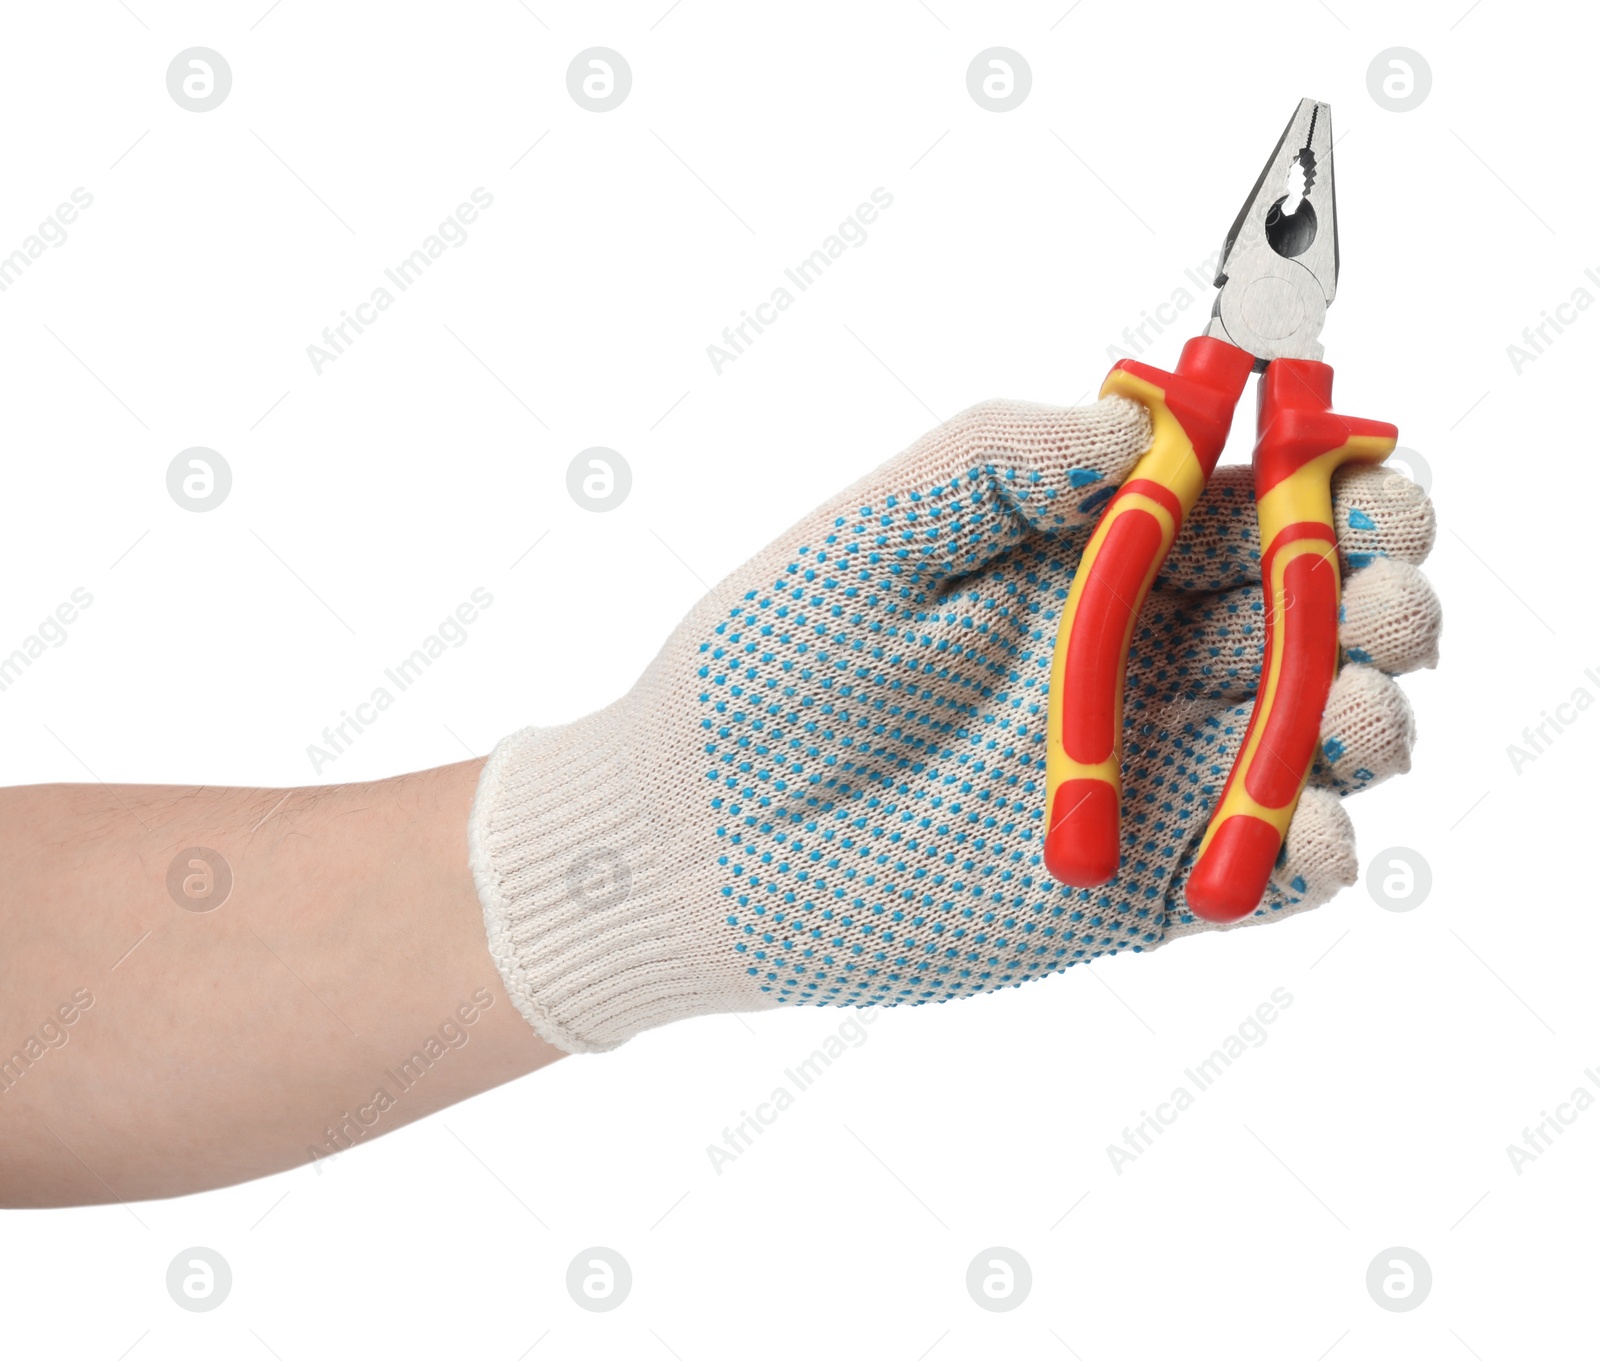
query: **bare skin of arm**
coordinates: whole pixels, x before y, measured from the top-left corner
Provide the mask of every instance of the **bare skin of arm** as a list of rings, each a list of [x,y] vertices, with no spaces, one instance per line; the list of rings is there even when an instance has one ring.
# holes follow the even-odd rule
[[[0,1206],[57,1206],[172,1196],[235,1183],[331,1155],[545,1065],[563,1054],[542,1042],[509,1002],[486,946],[482,915],[467,864],[466,823],[482,762],[473,761],[376,783],[292,790],[63,785],[0,789]],[[218,854],[220,861],[180,853],[199,847]]]

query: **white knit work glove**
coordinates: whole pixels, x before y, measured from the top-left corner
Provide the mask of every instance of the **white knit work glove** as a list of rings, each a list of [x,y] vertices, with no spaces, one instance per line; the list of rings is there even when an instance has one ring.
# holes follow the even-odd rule
[[[570,1052],[608,1050],[641,1030],[687,1016],[779,1006],[919,1003],[999,989],[1120,949],[1144,950],[1210,925],[1188,913],[1182,891],[1195,848],[1244,732],[1259,677],[1264,619],[1250,469],[1220,468],[1182,532],[1140,618],[1127,671],[1121,872],[1089,891],[1058,885],[1043,868],[1047,691],[1057,619],[1097,514],[1150,442],[1146,409],[1116,397],[1077,410],[989,401],[956,417],[811,514],[699,602],[626,697],[562,728],[528,728],[500,742],[484,769],[470,823],[470,858],[493,953],[511,998],[543,1039]],[[1418,568],[1435,537],[1432,504],[1409,479],[1380,467],[1348,470],[1335,479],[1335,518],[1347,579],[1341,636],[1347,653],[1322,721],[1323,745],[1257,921],[1322,904],[1357,877],[1353,829],[1339,798],[1407,769],[1415,734],[1411,709],[1389,674],[1435,664],[1442,615]]]

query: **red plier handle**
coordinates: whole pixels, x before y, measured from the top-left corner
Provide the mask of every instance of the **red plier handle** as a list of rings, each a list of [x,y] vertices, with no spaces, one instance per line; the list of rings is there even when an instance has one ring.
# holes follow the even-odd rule
[[[1266,618],[1261,683],[1243,743],[1198,849],[1185,896],[1195,915],[1222,923],[1246,916],[1260,903],[1317,748],[1321,717],[1338,664],[1339,574],[1330,485],[1332,473],[1348,461],[1380,462],[1395,448],[1395,426],[1331,413],[1332,368],[1313,360],[1276,359],[1267,366],[1259,387],[1258,436],[1254,460]],[[1236,405],[1255,363],[1254,355],[1213,336],[1189,340],[1174,374],[1128,360],[1115,365],[1100,393],[1139,400],[1152,415],[1152,445],[1109,503],[1083,555],[1060,622],[1053,661],[1048,733],[1046,867],[1061,882],[1086,889],[1108,882],[1119,868],[1124,675],[1134,629],[1151,585],[1222,452]]]
[[[1334,414],[1331,409],[1333,369],[1317,360],[1278,359],[1269,364],[1259,384],[1257,440],[1254,467],[1266,616],[1261,683],[1242,745],[1203,838],[1185,892],[1197,916],[1228,922],[1248,914],[1259,904],[1317,750],[1321,719],[1339,664],[1340,575],[1331,494],[1332,473],[1347,463],[1380,463],[1394,450],[1398,432],[1392,424]]]
[[[1135,626],[1153,581],[1212,472],[1226,442],[1235,407],[1255,363],[1251,355],[1218,338],[1198,337],[1186,343],[1175,374],[1127,359],[1116,363],[1099,393],[1133,399],[1148,408],[1152,429],[1151,445],[1108,504],[1083,553],[1059,623],[1052,666],[1047,737],[1047,827],[1044,852],[1046,867],[1056,879],[1075,887],[1093,887],[1112,879],[1119,865],[1124,672]]]

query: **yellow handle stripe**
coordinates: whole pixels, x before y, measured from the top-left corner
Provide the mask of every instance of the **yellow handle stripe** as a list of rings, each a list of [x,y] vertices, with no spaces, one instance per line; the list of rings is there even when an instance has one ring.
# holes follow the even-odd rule
[[[1181,526],[1163,504],[1135,492],[1118,494],[1092,535],[1075,574],[1059,624],[1052,664],[1049,692],[1046,771],[1048,806],[1053,806],[1055,789],[1068,780],[1086,778],[1103,780],[1121,793],[1122,685],[1116,689],[1113,749],[1103,761],[1082,764],[1068,756],[1062,742],[1064,680],[1074,618],[1086,585],[1094,573],[1098,554],[1115,521],[1133,510],[1151,515],[1161,528],[1161,546],[1142,585],[1136,607],[1141,604]],[[1186,432],[1167,406],[1163,389],[1124,370],[1114,369],[1102,386],[1100,397],[1116,395],[1140,402],[1149,412],[1152,424],[1152,443],[1126,480],[1156,482],[1172,492],[1186,518],[1202,492],[1207,479]],[[1122,646],[1124,665],[1140,610],[1133,608]]]
[[[1112,369],[1100,390],[1099,397],[1119,396],[1140,402],[1150,413],[1152,424],[1152,444],[1126,480],[1141,478],[1162,484],[1174,492],[1186,516],[1204,489],[1206,475],[1182,426],[1166,405],[1166,394],[1161,388],[1122,369]]]

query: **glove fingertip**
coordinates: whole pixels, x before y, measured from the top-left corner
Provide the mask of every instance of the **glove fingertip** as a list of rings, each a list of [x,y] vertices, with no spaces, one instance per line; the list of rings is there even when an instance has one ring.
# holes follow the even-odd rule
[[[1436,518],[1433,502],[1423,487],[1394,469],[1381,465],[1363,465],[1345,468],[1335,476],[1332,487],[1339,549],[1349,570],[1358,569],[1381,557],[1406,563],[1419,564],[1428,557],[1436,540]]]
[[[1284,854],[1272,880],[1302,908],[1316,907],[1331,900],[1339,891],[1356,883],[1359,876],[1354,827],[1337,794],[1310,786],[1302,794],[1286,838]]]

